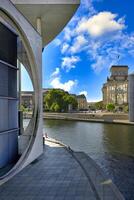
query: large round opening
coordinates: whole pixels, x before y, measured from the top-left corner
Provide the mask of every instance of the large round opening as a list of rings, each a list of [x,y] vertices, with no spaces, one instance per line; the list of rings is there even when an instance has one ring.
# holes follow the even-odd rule
[[[21,30],[16,24],[4,11],[0,10],[0,41],[2,45],[0,45],[0,179],[2,180],[15,173],[15,170],[19,169],[24,162],[31,150],[34,142],[38,125],[38,89],[39,91],[38,84],[34,80],[34,76],[38,76],[31,65],[35,65],[33,57],[33,53],[29,46],[29,42],[28,42],[26,37]],[[21,100],[21,71],[22,65],[27,71],[29,75],[33,89],[33,94],[32,98],[34,103],[34,107],[30,111],[31,117],[28,126],[26,127],[23,126],[23,119],[24,113],[23,106]]]

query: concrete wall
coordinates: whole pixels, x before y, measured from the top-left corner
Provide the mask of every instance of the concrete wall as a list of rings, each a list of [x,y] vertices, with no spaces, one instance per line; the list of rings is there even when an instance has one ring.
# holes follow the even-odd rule
[[[9,0],[0,0],[0,17],[14,28],[23,44],[26,52],[28,61],[28,65],[24,67],[26,67],[30,74],[32,81],[35,93],[35,106],[34,110],[33,117],[25,133],[31,135],[30,140],[24,152],[21,157],[17,163],[12,169],[10,172],[9,172],[4,176],[0,178],[0,185],[9,179],[21,170],[27,165],[31,162],[37,158],[43,153],[42,130],[42,41],[41,37],[37,32],[26,19],[15,7]],[[23,58],[21,58],[22,63],[23,62]]]
[[[128,81],[129,79],[128,89],[128,94],[129,108],[129,120],[130,122],[134,122],[134,74],[130,74],[129,77]]]

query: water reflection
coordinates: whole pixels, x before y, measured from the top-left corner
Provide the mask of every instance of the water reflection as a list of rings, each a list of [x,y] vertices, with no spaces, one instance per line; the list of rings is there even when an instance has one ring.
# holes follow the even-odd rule
[[[103,134],[103,142],[105,147],[105,151],[111,153],[116,154],[114,153],[119,153],[125,155],[129,155],[134,156],[134,150],[133,146],[134,142],[134,137],[133,132],[134,128],[133,126],[119,125],[106,124],[103,126],[105,126]]]

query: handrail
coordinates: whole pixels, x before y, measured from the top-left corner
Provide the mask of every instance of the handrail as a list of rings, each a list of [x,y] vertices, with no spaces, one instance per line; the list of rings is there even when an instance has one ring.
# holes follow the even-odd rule
[[[0,95],[0,99],[15,100],[17,100],[19,99],[15,97],[3,96]]]
[[[17,131],[21,128],[15,128],[13,129],[2,131],[1,130],[0,135],[7,133],[14,132],[12,131]]]
[[[11,68],[15,70],[19,70],[17,67],[4,61],[0,59],[0,63],[6,65]]]

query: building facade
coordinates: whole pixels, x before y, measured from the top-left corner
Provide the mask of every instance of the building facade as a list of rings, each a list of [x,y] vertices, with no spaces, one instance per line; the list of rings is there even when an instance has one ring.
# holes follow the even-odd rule
[[[77,97],[78,106],[78,110],[87,110],[88,108],[86,96],[83,94],[79,95],[77,95],[76,99]]]
[[[34,92],[32,91],[24,91],[26,92],[21,92],[21,105],[22,105],[30,111],[33,110],[34,106]]]
[[[116,105],[127,105],[128,103],[128,66],[116,65],[118,66],[113,66],[110,68],[111,76],[107,78],[107,82],[103,84],[102,92],[103,94],[103,104],[106,105],[110,103],[112,103]]]

